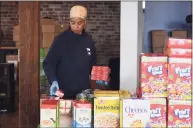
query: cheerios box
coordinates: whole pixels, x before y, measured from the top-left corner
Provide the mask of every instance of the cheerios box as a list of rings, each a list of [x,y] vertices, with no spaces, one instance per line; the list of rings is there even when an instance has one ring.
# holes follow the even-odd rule
[[[192,84],[191,80],[192,76],[191,65],[191,59],[189,58],[169,58],[168,73],[168,88],[167,86],[168,94],[168,98],[171,100],[190,100],[191,98],[191,92],[192,94],[191,88]]]
[[[151,127],[150,126],[150,101],[146,99],[124,99],[120,100],[120,127],[137,128]]]
[[[185,100],[169,100],[168,111],[168,128],[192,128],[192,110],[191,101]]]
[[[100,93],[95,93],[94,104],[94,127],[98,127],[99,128],[103,127],[104,128],[111,127],[116,127],[116,128],[120,126],[120,108],[120,100],[119,93],[109,93],[103,94],[105,93],[98,94]]]
[[[150,122],[151,128],[166,128],[167,123],[166,122],[166,115],[167,111],[166,106],[166,98],[151,98],[150,101]]]
[[[159,97],[157,98],[167,97],[167,60],[168,58],[162,54],[154,54],[148,53],[150,54],[143,54],[145,53],[141,54],[140,67],[140,85],[143,99],[144,98],[148,98]]]
[[[40,108],[40,128],[55,128],[59,127],[59,100],[56,100],[52,98],[48,99],[49,98],[45,98],[40,100],[41,101]]]

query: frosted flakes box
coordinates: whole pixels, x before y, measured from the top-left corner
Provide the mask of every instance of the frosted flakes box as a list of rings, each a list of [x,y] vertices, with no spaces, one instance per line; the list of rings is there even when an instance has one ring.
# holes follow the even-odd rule
[[[190,39],[186,39],[172,38],[167,38],[166,41],[166,45],[167,43],[166,47],[169,48],[178,48],[191,49],[192,47],[192,40]]]
[[[168,88],[167,86],[168,94],[168,98],[172,100],[190,100],[191,98],[192,93],[191,88],[192,84],[191,80],[192,76],[191,65],[191,59],[189,58],[169,58],[168,73]]]
[[[168,112],[168,128],[192,128],[192,110],[191,101],[181,100],[171,100],[169,101]]]
[[[103,128],[119,128],[120,122],[120,115],[119,117],[120,111],[119,94],[113,94],[105,95],[101,94],[103,95],[96,95],[98,96],[94,98],[94,127]]]
[[[120,115],[120,127],[135,128],[139,128],[150,127],[150,102],[149,100],[139,99],[122,99],[120,102]]]
[[[166,120],[166,99],[164,98],[152,98],[154,99],[150,99],[150,112],[151,110],[150,117],[151,121],[150,122],[151,128],[166,128],[166,123],[167,125]]]
[[[152,97],[167,97],[167,56],[165,56],[162,54],[141,54],[140,74],[140,84],[142,95],[143,98]]]

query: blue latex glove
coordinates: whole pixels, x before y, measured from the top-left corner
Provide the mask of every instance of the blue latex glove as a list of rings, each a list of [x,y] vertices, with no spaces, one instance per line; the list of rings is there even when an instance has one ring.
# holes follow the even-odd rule
[[[59,90],[59,86],[57,81],[54,81],[51,86],[50,89],[50,94],[51,96],[56,95],[56,91]]]

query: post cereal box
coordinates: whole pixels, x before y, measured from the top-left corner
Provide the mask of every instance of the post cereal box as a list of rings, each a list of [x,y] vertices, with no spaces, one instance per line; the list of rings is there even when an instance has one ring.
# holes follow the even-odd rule
[[[190,39],[184,39],[172,38],[168,38],[166,43],[167,43],[166,47],[169,48],[176,48],[191,49],[192,47],[192,40]]]
[[[185,101],[177,100],[171,100],[169,101],[168,114],[168,128],[192,128],[192,123],[191,125],[192,119],[192,112],[191,101],[187,101],[183,100]]]
[[[166,128],[166,111],[167,113],[166,108],[166,99],[164,98],[157,98],[155,99],[150,99],[150,108],[151,112],[150,116],[151,122],[150,120],[151,128]]]
[[[120,108],[119,103],[120,105],[119,97],[114,97],[113,94],[109,94],[109,96],[103,96],[101,97],[99,96],[94,99],[94,127],[103,128],[119,128],[120,124]]]
[[[168,97],[169,99],[184,100],[182,99],[190,100],[191,98],[191,85],[192,87],[191,78],[192,73],[191,68],[191,59],[187,58],[171,58],[169,59],[168,72]]]
[[[140,75],[140,84],[142,93],[142,97],[146,98],[149,97],[167,97],[167,56],[165,56],[161,54],[142,54],[141,57]]]
[[[120,110],[121,118],[120,123],[120,127],[131,128],[139,128],[150,127],[150,102],[149,100],[135,99],[122,99],[120,102],[121,106]]]

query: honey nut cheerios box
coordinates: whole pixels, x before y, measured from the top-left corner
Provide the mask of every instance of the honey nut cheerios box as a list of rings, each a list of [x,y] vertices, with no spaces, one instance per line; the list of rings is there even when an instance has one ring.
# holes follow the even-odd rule
[[[119,93],[105,93],[107,94],[101,93],[95,93],[94,96],[95,96],[94,101],[94,127],[107,128],[109,127],[114,128],[119,128],[120,120],[119,114],[120,110],[119,101]]]
[[[150,98],[150,122],[151,128],[166,128],[167,123],[166,122],[167,117],[166,119],[167,114],[166,116],[167,111],[166,100],[166,98]]]
[[[168,88],[167,86],[168,93],[168,98],[172,100],[191,100],[191,96],[192,92],[191,89],[192,83],[191,79],[192,81],[191,61],[191,59],[189,58],[169,58],[168,71]]]
[[[168,128],[192,128],[192,110],[191,101],[185,100],[169,100],[168,111]]]
[[[120,100],[120,127],[137,128],[139,128],[150,127],[150,101],[146,99],[126,99],[122,98],[124,99]]]
[[[144,54],[141,54],[140,71],[140,85],[143,99],[144,98],[151,98],[155,97],[160,98],[167,97],[167,60],[168,58],[162,54],[151,54],[153,53],[146,54],[142,53]]]

